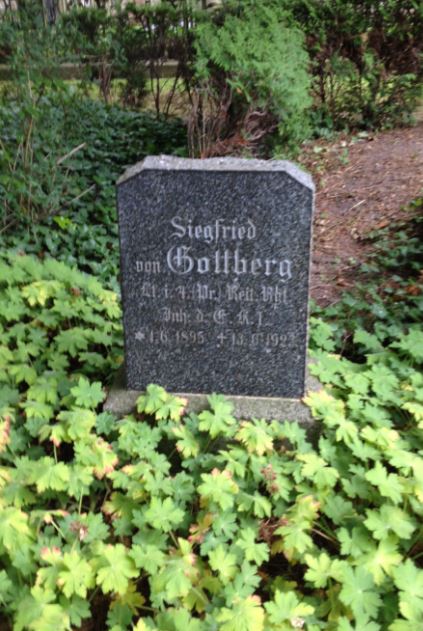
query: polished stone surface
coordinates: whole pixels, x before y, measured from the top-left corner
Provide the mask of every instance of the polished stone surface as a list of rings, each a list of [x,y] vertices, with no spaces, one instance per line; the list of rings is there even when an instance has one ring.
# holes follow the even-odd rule
[[[208,160],[189,160],[162,156],[147,159],[127,171],[118,183],[118,201],[121,253],[121,273],[124,314],[126,379],[128,389],[141,391],[150,383],[158,383],[170,391],[196,394],[218,392],[231,396],[298,399],[303,395],[306,363],[308,294],[313,198],[313,185],[310,177],[288,162],[220,158]]]

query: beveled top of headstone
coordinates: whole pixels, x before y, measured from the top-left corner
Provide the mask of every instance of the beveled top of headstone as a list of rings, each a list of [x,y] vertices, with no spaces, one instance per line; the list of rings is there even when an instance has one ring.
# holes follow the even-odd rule
[[[306,360],[309,269],[314,185],[310,177],[290,162],[224,158],[196,160],[159,156],[148,158],[127,170],[118,183],[118,202],[121,255],[121,276],[124,316],[126,377],[128,389],[142,390],[151,382],[159,383],[172,392],[202,393],[219,392],[230,395],[297,398],[303,396]]]
[[[256,172],[260,171],[269,172],[281,171],[286,173],[299,182],[314,191],[314,184],[310,175],[300,169],[294,164],[285,160],[272,160],[244,159],[231,157],[200,159],[191,159],[163,155],[159,156],[149,156],[127,169],[117,182],[118,186],[131,178],[136,176],[144,170],[180,170],[184,171],[188,170],[215,171],[241,171],[245,172],[252,171]]]

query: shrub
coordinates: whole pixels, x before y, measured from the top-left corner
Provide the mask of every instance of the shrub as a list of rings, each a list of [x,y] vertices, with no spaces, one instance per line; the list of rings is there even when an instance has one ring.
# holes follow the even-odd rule
[[[115,204],[115,183],[126,167],[150,154],[171,153],[185,154],[185,129],[177,119],[157,120],[153,115],[125,111],[117,107],[108,107],[99,102],[83,99],[77,94],[63,99],[63,95],[56,99],[53,94],[44,98],[38,105],[37,120],[52,121],[51,127],[34,127],[30,137],[31,169],[25,171],[22,161],[14,162],[16,154],[21,155],[20,135],[22,130],[20,114],[14,103],[9,103],[1,109],[4,115],[0,123],[0,139],[5,150],[0,158],[4,171],[0,179],[0,203],[3,209],[3,230],[11,224],[0,240],[3,247],[13,247],[18,250],[43,256],[49,255],[97,275],[103,281],[117,289],[118,250],[117,223]],[[76,152],[58,165],[57,161],[77,148]],[[67,107],[59,107],[64,101]],[[35,174],[39,180],[33,182]],[[30,212],[24,212],[29,205]]]
[[[291,11],[306,35],[307,48],[312,62],[314,82],[315,116],[329,126],[338,129],[362,127],[378,127],[397,124],[408,120],[419,96],[422,71],[421,61],[422,47],[421,39],[422,17],[414,0],[378,2],[373,0],[321,2],[317,0],[289,0],[285,4]]]
[[[163,2],[153,6],[140,6],[132,3],[116,8],[112,15],[104,9],[92,8],[78,8],[62,16],[59,26],[64,33],[67,49],[62,52],[69,57],[69,49],[74,57],[82,60],[90,65],[96,64],[100,69],[99,77],[102,94],[108,101],[113,74],[125,79],[122,91],[124,105],[132,107],[141,107],[144,98],[149,91],[153,97],[156,114],[167,116],[178,89],[182,86],[189,97],[193,49],[192,45],[194,25],[201,12],[194,9],[190,3]],[[175,60],[174,76],[166,81],[162,76],[163,64],[170,59]],[[91,72],[91,78],[96,74]]]
[[[185,415],[185,401],[167,394],[161,387],[151,385],[138,400],[135,413],[119,420],[100,410],[105,395],[99,378],[110,372],[121,354],[119,312],[115,296],[101,288],[96,281],[53,261],[3,254],[0,269],[0,403],[0,540],[2,613],[19,630],[72,629],[91,617],[99,628],[174,631],[185,629],[239,631],[304,628],[315,631],[320,628],[400,631],[418,625],[422,615],[420,555],[423,481],[421,456],[423,379],[417,368],[422,359],[422,334],[415,328],[382,349],[372,336],[358,331],[356,342],[364,346],[368,361],[358,364],[318,350],[319,362],[315,370],[328,389],[307,397],[320,426],[322,436],[314,447],[298,424],[257,421],[235,422],[230,404],[220,395],[209,396],[209,411]],[[323,322],[315,322],[313,337],[330,352],[334,343]]]
[[[156,114],[168,116],[176,94],[182,93],[189,104],[191,95],[192,67],[194,53],[193,42],[196,23],[205,14],[194,8],[194,3],[176,3],[168,1],[149,6],[141,6],[129,3],[118,17],[122,34],[122,43],[130,72],[144,64],[146,68],[145,75],[150,93],[153,97]],[[176,61],[172,76],[166,79],[162,72],[164,64],[169,60]],[[131,82],[129,76],[125,90],[131,89]]]
[[[52,78],[58,44],[53,32],[44,25],[42,14],[30,3],[21,3],[19,11],[6,13],[3,26],[7,31],[11,55],[8,61],[13,73],[13,81],[1,87],[0,98],[0,225],[3,230],[13,226],[19,220],[31,222],[38,217],[46,216],[58,204],[66,189],[68,163],[64,164],[65,148],[62,141],[64,114],[69,104],[68,94],[62,83]]]
[[[281,142],[296,143],[303,138],[306,131],[306,111],[310,104],[308,93],[310,82],[308,71],[309,59],[304,49],[302,32],[290,22],[288,13],[275,2],[259,4],[247,2],[240,7],[238,3],[230,3],[211,20],[201,23],[196,30],[196,52],[195,69],[198,82],[197,99],[190,122],[191,134],[191,153],[198,153],[203,156],[226,153],[254,146],[277,127]]]

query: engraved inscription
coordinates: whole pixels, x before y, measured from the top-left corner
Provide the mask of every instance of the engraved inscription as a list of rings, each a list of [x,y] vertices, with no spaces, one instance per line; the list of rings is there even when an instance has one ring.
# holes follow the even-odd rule
[[[189,315],[182,309],[177,309],[173,310],[168,307],[164,307],[166,308],[161,309],[162,321],[168,323],[180,323],[187,324],[189,321]]]
[[[164,262],[135,260],[137,273],[148,275],[169,270],[180,282],[163,284],[146,281],[141,284],[141,297],[143,301],[158,301],[156,326],[142,328],[134,334],[136,341],[158,346],[215,344],[220,347],[241,347],[267,350],[285,345],[288,339],[287,333],[262,332],[266,322],[267,327],[271,326],[271,319],[266,321],[266,310],[274,311],[288,306],[288,293],[293,274],[292,261],[285,256],[275,257],[260,255],[260,229],[250,217],[242,222],[235,220],[229,222],[219,218],[209,224],[175,216],[170,221],[172,242],[164,248]],[[256,282],[251,286],[245,286],[241,279],[247,276],[264,279],[262,284]],[[205,281],[188,282],[193,274],[204,275]],[[246,242],[254,245],[253,250],[243,251]],[[219,277],[219,282],[215,283],[210,279]],[[201,254],[196,249],[203,243]],[[204,254],[204,243],[207,249]]]
[[[161,266],[159,261],[150,261],[136,260],[135,263],[136,267],[136,271],[139,273],[153,274],[157,274],[161,272]]]
[[[170,222],[172,226],[175,230],[171,236],[176,236],[181,238],[187,236],[191,239],[202,240],[208,244],[215,243],[221,240],[233,240],[254,239],[256,236],[256,228],[251,219],[248,219],[245,225],[237,225],[236,220],[232,220],[230,225],[226,224],[221,218],[217,218],[212,224],[203,225],[199,224],[193,225],[192,219],[185,223],[180,217],[173,217]]]
[[[263,258],[258,251],[254,257],[249,257],[243,254],[240,245],[244,240],[255,241],[258,235],[257,227],[249,217],[244,224],[240,224],[233,220],[231,224],[227,224],[222,218],[218,218],[211,224],[203,225],[198,223],[194,224],[192,220],[184,221],[179,217],[173,217],[170,221],[172,228],[171,237],[178,239],[189,239],[189,245],[177,243],[168,248],[166,256],[166,263],[169,270],[176,275],[185,276],[195,272],[200,274],[227,275],[241,276],[245,275],[270,277],[275,276],[284,283],[292,279],[292,261],[286,258]],[[215,249],[206,255],[198,256],[195,247],[197,241],[203,242],[209,245],[216,245],[222,242],[235,241],[235,249],[227,247]]]
[[[288,282],[292,277],[292,262],[287,259],[263,259],[258,257],[250,259],[243,256],[238,248],[233,251],[227,249],[223,250],[217,250],[209,256],[196,257],[191,246],[181,245],[174,245],[168,251],[166,257],[167,266],[174,273],[181,276],[187,275],[194,271],[202,274],[227,275],[231,274],[240,275],[251,274],[252,276],[263,275],[267,277],[277,275],[282,282]]]
[[[222,158],[194,161],[161,156],[148,158],[118,180],[118,207],[125,355],[126,387],[142,391],[148,383],[159,383],[171,392],[211,393],[259,397],[303,397],[306,362],[310,244],[313,203],[313,186],[310,178],[288,163]]]
[[[250,288],[242,288],[236,283],[230,283],[226,284],[221,287],[211,287],[208,283],[196,282],[190,286],[182,285],[170,286],[166,284],[160,287],[157,283],[145,282],[141,286],[140,295],[143,300],[163,298],[185,302],[188,301],[200,302],[204,301],[238,303],[259,303],[281,305],[288,305],[289,301],[289,290],[288,286],[275,284],[270,285],[264,284],[258,287]]]
[[[164,346],[170,346],[176,344],[204,345],[208,340],[207,332],[204,330],[181,329],[179,330],[161,327],[159,328],[145,327],[135,333],[135,341]],[[283,347],[294,338],[294,333],[268,333],[246,332],[234,331],[229,329],[225,329],[216,335],[215,339],[219,345],[232,346],[242,346],[254,348],[260,347],[271,348]]]

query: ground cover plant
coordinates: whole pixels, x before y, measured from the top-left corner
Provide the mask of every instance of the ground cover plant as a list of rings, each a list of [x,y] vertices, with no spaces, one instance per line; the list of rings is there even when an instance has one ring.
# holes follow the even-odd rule
[[[423,400],[423,335],[415,318],[423,287],[416,267],[421,251],[415,236],[421,224],[418,218],[403,227],[409,237],[394,248],[391,234],[378,234],[379,253],[367,271],[378,279],[367,286],[367,310],[359,299],[344,299],[336,313],[312,318],[311,349],[316,361],[314,371],[325,388],[306,399],[318,423],[320,437],[313,442],[296,423],[235,422],[230,404],[220,395],[209,396],[209,408],[197,415],[185,413],[185,401],[168,395],[160,386],[149,386],[132,415],[117,419],[102,411],[106,380],[122,360],[119,304],[114,293],[103,289],[97,280],[52,260],[2,253],[0,269],[0,419],[0,596],[4,620],[18,630],[103,629],[256,631],[278,629],[396,631],[421,628],[423,612],[422,590]],[[355,318],[353,339],[347,324]],[[399,276],[392,280],[392,263]],[[384,302],[373,299],[378,291]]]
[[[0,236],[2,247],[12,247],[19,251],[36,254],[41,257],[52,256],[96,275],[99,279],[117,289],[118,247],[115,190],[116,181],[127,167],[148,155],[164,153],[185,154],[185,136],[182,122],[176,119],[158,120],[150,114],[126,111],[116,106],[106,106],[100,102],[85,98],[64,88],[64,92],[52,93],[38,102],[36,113],[33,105],[25,112],[9,99],[0,109],[0,164],[2,171],[0,178],[0,195],[2,230]],[[28,127],[32,130],[28,139]]]
[[[43,57],[42,37],[37,33],[37,54],[32,58],[24,47],[14,61],[18,81],[3,92],[1,107],[0,198],[3,215],[0,262],[0,626],[5,629],[47,631],[104,629],[146,631],[264,631],[296,629],[346,631],[420,631],[423,617],[422,521],[423,337],[419,322],[423,298],[420,199],[410,220],[370,235],[374,250],[353,293],[344,295],[338,304],[312,313],[310,348],[323,389],[305,398],[315,417],[320,436],[309,436],[295,423],[266,423],[258,419],[235,421],[230,404],[217,394],[209,396],[209,408],[198,414],[186,414],[184,400],[169,396],[159,385],[150,385],[133,414],[117,419],[102,409],[106,390],[123,359],[119,301],[115,292],[118,254],[113,183],[125,167],[149,153],[185,153],[185,133],[180,121],[165,121],[91,101],[44,74],[53,56]],[[359,125],[381,124],[378,108],[362,119],[363,106],[383,103],[384,91],[401,87],[401,76],[392,82],[370,52],[377,32],[345,40],[348,24],[360,12],[342,12],[342,3],[331,3],[335,14],[316,15],[305,42],[323,54],[324,90],[330,90],[322,126],[348,126],[356,114]],[[242,84],[244,65],[238,57],[226,68],[234,89],[261,103],[248,76]],[[402,71],[412,56],[416,17],[409,2],[402,14],[411,34],[403,40]],[[359,8],[373,16],[386,9],[388,28],[397,3],[362,3]],[[297,12],[329,9],[313,2],[295,2]],[[345,82],[342,67],[355,65]],[[350,87],[351,113],[344,115]],[[331,27],[342,16],[342,29]],[[109,52],[103,47],[106,72]],[[95,278],[72,268],[76,264]]]

